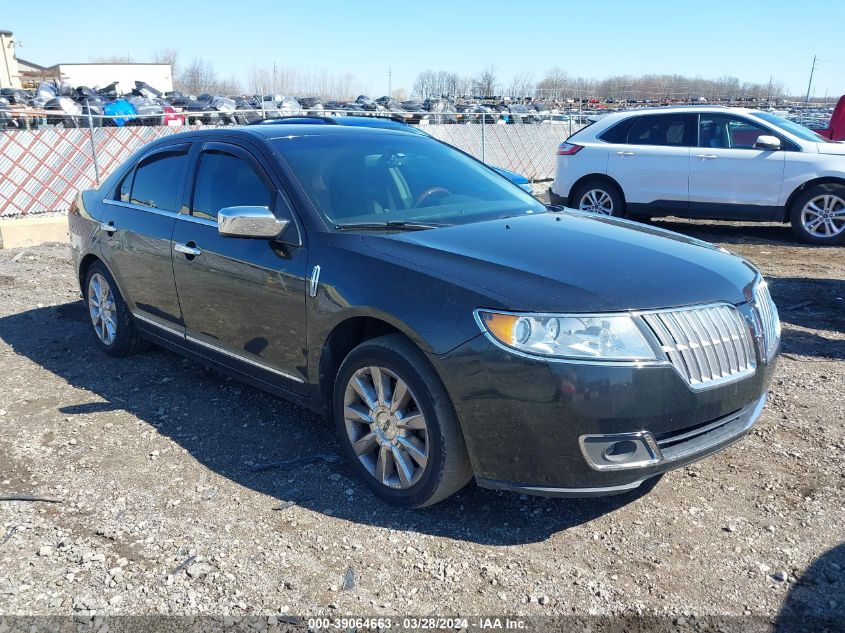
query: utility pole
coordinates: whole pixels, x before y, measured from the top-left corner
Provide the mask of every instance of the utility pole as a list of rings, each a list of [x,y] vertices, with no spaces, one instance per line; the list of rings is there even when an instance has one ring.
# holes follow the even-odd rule
[[[806,103],[809,103],[810,99],[810,94],[812,83],[815,67],[816,67],[817,57],[818,56],[814,55],[813,62],[811,69],[810,77],[808,85],[806,100]]]

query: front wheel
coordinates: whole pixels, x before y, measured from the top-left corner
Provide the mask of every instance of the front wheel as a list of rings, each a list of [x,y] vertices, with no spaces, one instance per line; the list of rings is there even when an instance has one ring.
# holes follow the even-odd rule
[[[808,243],[820,245],[835,245],[845,243],[845,186],[832,184],[822,184],[810,188],[795,200],[791,210],[790,218],[793,231],[800,240]]]
[[[439,378],[422,353],[401,335],[389,335],[366,341],[354,349],[342,363],[335,383],[333,405],[337,434],[347,460],[368,487],[384,500],[396,506],[414,508],[432,505],[455,493],[468,483],[472,473],[463,437],[448,395]]]
[[[620,217],[624,215],[624,204],[622,196],[618,188],[603,180],[594,180],[580,186],[569,201],[571,206],[582,211],[586,211],[604,215]]]

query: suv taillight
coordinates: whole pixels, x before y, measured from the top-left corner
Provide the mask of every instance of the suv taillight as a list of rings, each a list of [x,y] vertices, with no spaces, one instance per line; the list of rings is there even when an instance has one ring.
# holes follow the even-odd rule
[[[562,142],[558,149],[557,155],[569,156],[575,154],[584,147],[573,143]]]

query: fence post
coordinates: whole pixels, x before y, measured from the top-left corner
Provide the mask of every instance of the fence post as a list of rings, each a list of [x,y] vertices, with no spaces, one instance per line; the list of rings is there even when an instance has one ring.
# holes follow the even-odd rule
[[[88,117],[88,122],[89,134],[96,181],[98,188],[100,185],[100,174],[97,156],[96,145],[94,135],[93,117],[91,113],[90,104],[86,98],[86,102]]]
[[[481,116],[482,121],[481,126],[481,158],[482,162],[486,162],[485,151],[485,140],[486,112],[482,112],[482,118]]]

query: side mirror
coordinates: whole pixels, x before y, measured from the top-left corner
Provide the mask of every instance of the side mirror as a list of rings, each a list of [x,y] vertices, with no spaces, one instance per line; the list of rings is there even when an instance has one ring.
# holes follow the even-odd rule
[[[781,149],[781,142],[777,137],[768,135],[760,135],[757,139],[754,145],[754,149],[767,150],[775,151]]]
[[[218,213],[218,233],[223,236],[247,238],[260,238],[269,239],[277,237],[288,225],[289,220],[280,220],[265,206],[235,206],[221,209]]]

